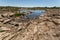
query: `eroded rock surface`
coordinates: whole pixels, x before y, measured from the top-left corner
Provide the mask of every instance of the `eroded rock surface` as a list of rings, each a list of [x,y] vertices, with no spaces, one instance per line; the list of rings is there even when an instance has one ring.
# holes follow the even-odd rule
[[[44,14],[44,15],[39,17],[39,19],[35,19],[24,22],[23,21],[21,22],[16,21],[16,19],[9,19],[5,17],[6,18],[1,18],[0,21],[0,40],[60,40],[60,17],[59,12],[57,13],[55,13],[59,10],[57,10],[54,12],[54,10],[49,11],[48,9],[48,11],[49,13]],[[54,14],[50,14],[50,13],[54,13]],[[48,15],[47,16],[47,14],[48,14]],[[56,14],[57,14],[57,15],[56,16]],[[1,15],[1,17],[2,17],[2,16]],[[2,20],[3,19],[5,20]],[[17,18],[17,20],[18,20],[18,19]],[[7,23],[6,24],[6,22],[7,22]]]

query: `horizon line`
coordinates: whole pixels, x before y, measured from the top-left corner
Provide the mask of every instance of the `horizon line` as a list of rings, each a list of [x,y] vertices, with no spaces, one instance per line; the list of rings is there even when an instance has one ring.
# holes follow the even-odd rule
[[[60,7],[60,6],[1,6],[0,4],[0,7]]]

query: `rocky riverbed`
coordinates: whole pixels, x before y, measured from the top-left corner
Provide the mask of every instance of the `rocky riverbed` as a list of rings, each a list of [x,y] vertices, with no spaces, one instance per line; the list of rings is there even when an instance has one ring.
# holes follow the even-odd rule
[[[25,19],[25,23],[23,19],[21,22],[17,20],[19,20],[19,17],[14,18],[12,17],[13,18],[7,17],[6,16],[6,15],[9,16],[15,14],[13,13],[9,14],[9,15],[5,14],[1,15],[3,14],[0,14],[0,40],[60,40],[60,10],[59,12],[60,8],[59,10],[57,9],[49,9],[42,15],[38,17],[40,18],[35,18],[32,20],[28,20],[26,21]],[[3,17],[3,15],[4,15],[4,16]]]

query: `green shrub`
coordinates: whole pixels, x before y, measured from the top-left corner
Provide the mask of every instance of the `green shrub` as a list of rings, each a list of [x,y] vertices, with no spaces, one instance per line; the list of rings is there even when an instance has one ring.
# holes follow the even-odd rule
[[[20,16],[22,15],[15,13],[17,14],[14,14],[15,17]]]
[[[24,15],[25,14],[16,13],[15,12],[14,16],[17,17],[22,15],[23,17]]]
[[[4,32],[6,30],[0,30],[0,32]]]

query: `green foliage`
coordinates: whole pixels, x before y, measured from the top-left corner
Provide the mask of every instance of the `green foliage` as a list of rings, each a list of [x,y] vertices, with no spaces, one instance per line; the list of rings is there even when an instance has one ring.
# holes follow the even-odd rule
[[[20,13],[16,13],[15,12],[14,17],[22,16],[20,15],[24,16],[25,15]]]
[[[0,32],[4,32],[6,30],[0,30]]]
[[[22,16],[20,14],[16,13],[14,15],[15,17]]]

